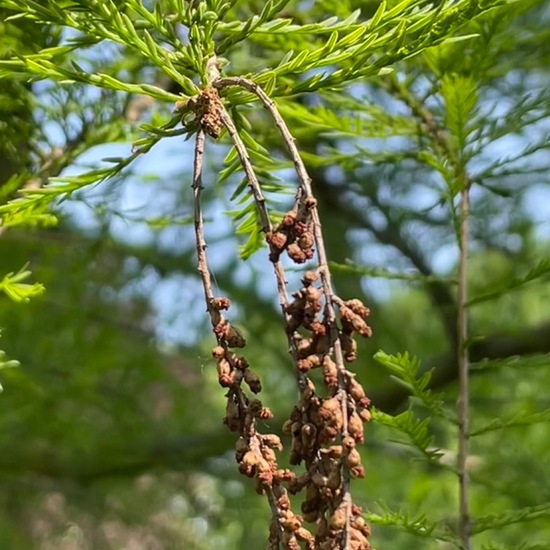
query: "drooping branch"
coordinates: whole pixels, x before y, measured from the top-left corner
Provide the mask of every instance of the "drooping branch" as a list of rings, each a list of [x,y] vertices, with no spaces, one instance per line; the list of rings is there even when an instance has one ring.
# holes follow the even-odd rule
[[[291,348],[299,371],[306,373],[313,368],[323,366],[325,383],[329,392],[329,398],[320,399],[312,382],[308,380],[300,401],[292,413],[286,432],[293,435],[291,463],[298,464],[304,460],[307,468],[306,474],[294,482],[293,493],[308,486],[308,497],[302,508],[306,518],[317,523],[316,544],[323,548],[356,549],[368,550],[370,546],[367,540],[370,531],[360,516],[360,509],[353,505],[350,490],[350,476],[363,477],[363,470],[355,444],[363,442],[362,422],[370,418],[367,408],[369,402],[362,388],[344,366],[344,346],[347,361],[356,360],[356,346],[351,334],[355,331],[364,336],[370,336],[370,329],[363,320],[370,312],[357,300],[342,301],[334,294],[320,219],[309,176],[291,134],[272,100],[254,82],[239,77],[214,80],[214,87],[222,89],[227,86],[240,86],[257,95],[272,116],[288,149],[298,176],[299,184],[293,209],[287,213],[280,224],[265,236],[271,250],[270,260],[276,265],[284,251],[298,264],[313,258],[313,244],[317,249],[318,267],[315,273],[307,272],[302,281],[304,287],[292,296],[296,299],[284,309],[287,333],[290,339],[299,342]],[[250,163],[243,147],[240,143],[237,148],[243,166]],[[343,445],[323,449],[321,445],[329,443],[338,437]],[[297,331],[300,327],[311,332],[311,339],[301,337]],[[235,128],[227,127],[234,143],[240,140]],[[323,309],[320,299],[324,298],[324,312],[322,321],[317,320],[317,313]],[[319,275],[321,280],[321,291],[313,286]],[[339,312],[342,331],[337,324],[336,308]],[[244,167],[248,176],[252,168]],[[262,212],[262,203],[257,206]]]
[[[308,531],[302,528],[298,517],[293,515],[290,509],[290,501],[281,482],[291,474],[278,468],[275,451],[282,450],[280,438],[274,434],[260,434],[257,429],[257,421],[272,419],[272,413],[257,399],[250,399],[242,388],[243,380],[254,394],[261,391],[260,379],[250,368],[246,359],[233,353],[230,348],[242,348],[246,344],[240,332],[227,321],[222,312],[229,309],[230,303],[227,298],[216,298],[213,293],[206,252],[201,204],[202,180],[202,163],[204,143],[204,131],[202,127],[197,133],[193,174],[194,207],[196,247],[200,273],[213,330],[218,342],[212,353],[217,363],[218,379],[221,386],[228,389],[226,415],[224,421],[231,431],[236,431],[239,435],[236,446],[236,456],[240,472],[255,480],[257,491],[267,496],[271,511],[271,518],[269,534],[269,549],[274,550],[285,548],[292,550],[299,550],[299,546],[290,545],[292,539],[296,540],[294,533],[303,540],[312,542],[313,538]],[[219,114],[217,102],[210,103],[207,97],[205,112],[199,111],[198,116],[211,115],[215,116]],[[290,524],[297,527],[292,530],[284,528]],[[209,127],[202,121],[201,126]],[[311,543],[307,549],[312,550]]]

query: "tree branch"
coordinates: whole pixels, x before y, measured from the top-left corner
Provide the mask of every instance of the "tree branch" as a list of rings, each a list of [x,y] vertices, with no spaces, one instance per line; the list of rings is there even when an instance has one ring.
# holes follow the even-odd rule
[[[470,362],[474,363],[487,359],[502,359],[510,357],[550,352],[550,322],[511,335],[503,333],[490,335],[482,341],[472,343],[469,348]],[[456,355],[452,352],[428,362],[427,371],[435,367],[429,388],[433,390],[441,389],[457,380],[458,368]],[[378,408],[389,413],[394,413],[403,408],[409,395],[408,391],[400,386],[396,386],[390,390],[377,392],[373,392],[371,396],[373,404]],[[478,375],[474,369],[471,375]]]

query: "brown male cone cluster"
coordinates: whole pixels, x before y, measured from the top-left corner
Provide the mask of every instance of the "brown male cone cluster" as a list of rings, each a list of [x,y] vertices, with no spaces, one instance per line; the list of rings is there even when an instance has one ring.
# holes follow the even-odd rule
[[[364,442],[363,422],[370,420],[369,401],[362,387],[353,374],[345,369],[343,376],[344,392],[340,392],[341,374],[332,356],[333,344],[330,340],[330,332],[326,322],[317,320],[315,312],[321,312],[323,292],[315,287],[316,274],[309,272],[304,275],[302,289],[294,294],[294,300],[289,306],[290,320],[286,329],[293,332],[299,327],[305,328],[310,334],[306,337],[298,336],[297,363],[299,370],[304,373],[317,368],[322,369],[324,382],[329,394],[323,398],[317,394],[314,383],[309,379],[300,399],[283,427],[284,433],[292,437],[290,461],[293,466],[305,462],[306,472],[289,484],[289,491],[293,494],[305,489],[305,498],[301,508],[304,520],[315,524],[316,550],[330,550],[344,548],[343,539],[347,536],[349,550],[367,550],[371,548],[367,539],[371,531],[361,515],[361,509],[348,501],[344,484],[346,476],[364,478],[364,471],[356,445]],[[351,300],[340,306],[340,321],[342,328],[339,336],[347,362],[356,359],[356,344],[352,336],[355,331],[365,336],[370,335],[370,329],[364,320],[369,311],[357,300]],[[347,419],[343,415],[342,398],[346,404]],[[349,532],[344,533],[349,521]],[[345,419],[348,428],[344,434]]]
[[[346,475],[357,478],[364,478],[364,471],[356,445],[364,442],[363,422],[370,420],[369,401],[354,374],[345,369],[343,375],[347,415],[347,429],[345,435],[341,399],[341,374],[332,356],[333,350],[328,323],[319,316],[323,309],[324,292],[315,286],[319,276],[316,272],[306,272],[302,280],[303,287],[293,295],[293,300],[287,307],[287,331],[296,343],[296,357],[298,370],[304,374],[314,369],[321,369],[328,394],[324,399],[318,395],[314,384],[309,380],[283,429],[284,433],[292,437],[290,463],[295,466],[305,462],[306,472],[299,476],[290,470],[278,468],[275,451],[282,450],[281,439],[275,434],[261,434],[256,431],[256,421],[271,419],[273,414],[257,399],[249,399],[241,388],[243,380],[254,394],[261,391],[260,379],[250,368],[247,360],[228,349],[245,347],[245,341],[240,332],[225,319],[221,312],[231,307],[228,298],[216,298],[209,303],[212,322],[219,345],[211,352],[217,363],[218,379],[221,386],[228,389],[225,424],[239,435],[236,445],[236,456],[240,473],[255,479],[257,493],[270,493],[277,513],[272,522],[268,549],[278,550],[280,544],[290,550],[332,550],[341,549],[343,537],[347,536],[348,550],[369,550],[369,527],[361,516],[361,509],[347,500],[344,482]],[[369,337],[372,331],[365,321],[370,311],[358,300],[338,301],[340,328],[338,332],[345,359],[349,362],[356,360],[357,347],[353,334]],[[270,239],[272,261],[277,261],[284,250],[299,264],[303,256],[288,249],[302,236],[311,234],[311,221],[308,214],[314,203],[310,200],[285,215],[274,235],[283,234],[287,237],[281,250],[277,246],[281,241]],[[300,516],[292,513],[287,489],[292,495],[305,491]],[[315,535],[303,526],[304,522],[314,523]],[[299,248],[307,256],[313,253],[312,247]]]
[[[279,549],[279,543],[289,550],[301,550],[300,542],[304,543],[307,550],[314,550],[314,537],[308,530],[302,527],[302,518],[293,514],[290,508],[290,500],[283,483],[291,481],[296,477],[288,470],[278,469],[275,451],[282,451],[281,439],[275,434],[262,434],[256,431],[257,420],[269,420],[273,416],[270,410],[262,405],[261,400],[248,398],[241,387],[243,380],[254,394],[261,392],[261,384],[259,378],[250,368],[245,358],[232,352],[229,348],[246,346],[244,338],[224,317],[220,311],[229,309],[230,303],[227,298],[215,298],[210,303],[210,312],[213,326],[219,345],[213,349],[212,354],[217,363],[218,379],[220,385],[228,390],[225,423],[231,431],[239,432],[239,437],[236,443],[236,457],[241,473],[255,480],[256,490],[260,494],[269,493],[275,511],[270,530],[270,541],[276,541],[275,549]]]
[[[298,403],[294,408],[290,418],[283,426],[283,432],[292,437],[290,462],[293,466],[305,462],[306,472],[302,476],[291,475],[287,486],[292,494],[305,490],[305,499],[301,507],[302,517],[306,522],[315,524],[315,548],[321,550],[343,549],[346,543],[346,550],[369,550],[370,529],[362,517],[360,508],[349,501],[350,495],[346,488],[346,477],[363,478],[364,471],[356,445],[364,442],[363,423],[370,420],[369,401],[355,375],[335,362],[333,334],[323,305],[329,297],[324,296],[323,288],[317,288],[318,273],[306,272],[302,280],[303,287],[293,295],[293,301],[286,307],[287,333],[294,344],[294,355],[299,372],[304,375],[313,369],[322,369],[327,396],[323,398],[318,395],[314,383],[308,378]],[[311,196],[304,196],[283,218],[279,225],[265,237],[270,247],[270,260],[276,263],[284,250],[295,263],[303,263],[313,257],[314,239],[312,213],[317,201]],[[370,312],[358,299],[344,301],[337,299],[340,327],[337,332],[345,361],[352,362],[357,358],[357,345],[353,334],[369,337],[372,331],[365,321]]]
[[[275,434],[262,434],[256,431],[257,421],[272,419],[272,412],[257,399],[250,399],[242,389],[243,380],[255,395],[261,391],[260,379],[250,368],[246,359],[229,350],[244,347],[245,341],[240,332],[227,321],[221,312],[230,308],[228,298],[210,298],[208,308],[218,344],[211,352],[217,363],[218,379],[221,386],[228,389],[225,424],[239,435],[236,445],[236,457],[241,473],[255,480],[257,492],[268,496],[272,512],[268,549],[309,550],[372,550],[368,540],[370,529],[361,515],[361,508],[352,503],[349,488],[350,478],[364,478],[364,470],[356,445],[364,442],[363,423],[370,420],[369,401],[361,385],[341,361],[353,362],[358,355],[354,334],[369,338],[371,330],[365,321],[370,311],[357,299],[343,301],[329,293],[330,284],[325,277],[327,265],[320,267],[319,272],[307,272],[302,279],[302,288],[293,295],[294,300],[285,307],[286,329],[300,379],[301,395],[282,431],[292,438],[290,463],[295,466],[304,463],[307,471],[299,476],[290,470],[278,468],[275,451],[282,450],[281,439]],[[301,264],[314,258],[316,201],[302,186],[292,210],[286,213],[278,226],[265,234],[270,248],[270,260],[276,265],[284,251],[296,263]],[[187,102],[204,131],[213,138],[218,138],[223,125],[222,106],[217,90],[206,89]],[[326,397],[321,397],[308,373],[314,369],[322,369]],[[288,493],[296,494],[305,491],[300,516],[293,513]],[[335,304],[339,313],[337,321],[329,313]],[[314,534],[303,526],[304,522],[314,524]],[[315,285],[320,276],[322,283],[319,288]],[[334,353],[337,347],[342,353]]]
[[[313,249],[314,241],[314,237],[311,225],[311,210],[316,207],[316,201],[312,196],[307,199],[300,202],[295,208],[284,215],[281,222],[274,231],[271,231],[266,234],[266,240],[270,247],[270,260],[274,263],[278,261],[283,251],[286,251],[289,257],[296,263],[304,263],[313,258],[314,253]]]
[[[220,135],[223,125],[221,113],[221,102],[218,91],[212,88],[205,88],[201,93],[196,96],[189,98],[187,101],[176,104],[176,108],[181,108],[185,105],[195,114],[196,120],[207,134],[216,140]]]

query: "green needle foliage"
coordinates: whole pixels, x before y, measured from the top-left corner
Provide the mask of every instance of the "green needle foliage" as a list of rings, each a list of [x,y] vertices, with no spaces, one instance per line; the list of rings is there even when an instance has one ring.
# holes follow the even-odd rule
[[[439,44],[471,39],[473,35],[457,34],[467,21],[508,3],[498,0],[482,2],[462,1],[455,5],[419,6],[417,2],[402,2],[392,7],[382,2],[372,18],[359,22],[359,9],[340,21],[335,15],[319,22],[297,25],[278,16],[287,2],[268,2],[259,14],[242,23],[240,10],[230,2],[199,2],[194,10],[182,1],[157,2],[150,9],[140,2],[91,1],[87,2],[27,2],[23,8],[18,2],[3,1],[0,6],[14,12],[6,21],[32,20],[38,23],[76,31],[60,44],[29,55],[22,55],[0,61],[0,76],[27,75],[35,80],[48,79],[67,86],[73,83],[92,85],[104,90],[148,96],[155,100],[172,103],[194,95],[198,90],[196,78],[204,85],[207,81],[206,60],[213,54],[222,54],[232,63],[232,51],[236,50],[235,70],[239,70],[238,57],[243,42],[247,40],[254,44],[266,36],[259,49],[266,58],[258,72],[239,73],[261,85],[271,97],[290,96],[337,88],[361,78],[388,72],[395,63]],[[23,197],[3,207],[2,214],[26,216],[30,212],[44,212],[53,200],[113,176],[151,148],[174,124],[168,121],[161,129],[148,128],[147,135],[134,142],[135,153],[111,166],[66,179],[55,175],[49,186],[27,191]],[[112,43],[122,55],[127,51],[159,69],[182,89],[181,97],[152,84],[126,81],[108,66],[89,71],[84,68],[87,49],[105,41]],[[469,97],[468,102],[454,103],[455,111],[447,116],[457,132],[462,132],[461,123],[469,114],[476,100]],[[251,95],[240,91],[228,96],[234,105],[252,101]],[[463,91],[462,82],[448,80],[441,93],[453,94],[453,89]],[[288,34],[293,50],[285,52],[279,47]],[[254,158],[259,169],[269,170],[270,166],[263,166],[260,158]],[[179,35],[186,29],[187,39]]]
[[[262,548],[269,525],[267,505],[242,484],[227,453],[235,443],[218,426],[225,400],[217,393],[202,317],[183,330],[189,350],[167,345],[158,327],[159,309],[143,287],[147,277],[177,286],[167,291],[180,310],[168,324],[205,306],[199,298],[191,233],[183,233],[193,221],[190,166],[184,143],[201,129],[192,102],[219,77],[244,77],[264,90],[288,125],[311,177],[339,296],[363,296],[372,306],[374,337],[359,348],[368,365],[356,374],[372,401],[372,420],[365,432],[366,479],[353,480],[353,492],[373,530],[372,545],[377,548],[541,549],[548,547],[550,442],[548,438],[550,366],[550,265],[545,222],[533,221],[548,199],[550,133],[548,1],[540,0],[387,0],[297,1],[279,0],[0,0],[0,323],[2,327],[0,445],[9,450],[0,461],[1,499],[0,548],[126,548],[141,532],[144,548]],[[214,284],[235,302],[248,335],[247,357],[260,365],[264,390],[277,416],[268,430],[278,433],[296,399],[274,288],[267,299],[264,274],[257,272],[265,246],[263,222],[237,150],[224,129],[209,144],[206,196],[214,239],[230,243]],[[284,143],[256,94],[234,85],[220,91],[266,199],[271,225],[279,225],[298,187]],[[162,214],[122,211],[120,195],[128,182],[138,179],[161,190],[168,179],[176,196]],[[130,244],[114,237],[114,219],[146,227],[156,238],[147,244]],[[166,165],[157,167],[158,181],[148,182],[142,166],[165,148],[186,175],[175,178]],[[65,205],[88,206],[100,229],[88,232],[66,215]],[[174,250],[159,235],[176,228],[182,232]],[[533,212],[525,206],[535,190],[541,195]],[[41,284],[30,282],[29,260]]]

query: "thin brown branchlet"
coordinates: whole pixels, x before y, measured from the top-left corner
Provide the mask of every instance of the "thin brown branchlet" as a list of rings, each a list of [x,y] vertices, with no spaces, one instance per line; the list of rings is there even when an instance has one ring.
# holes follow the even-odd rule
[[[239,155],[244,170],[262,222],[262,227],[267,237],[274,232],[271,224],[264,197],[259,183],[249,159],[246,149],[230,116],[222,105],[221,112],[221,118]],[[280,523],[279,527],[287,534],[279,541],[273,537],[277,526],[272,523],[272,528],[270,532],[269,544],[275,548],[281,542],[284,548],[295,549],[313,547],[315,539],[313,535],[302,526],[302,517],[295,515],[289,508],[279,509],[277,513]],[[291,239],[287,246],[296,245],[293,241],[305,235],[311,228],[311,217],[308,213],[308,206],[298,204],[293,210],[296,216],[290,215],[294,220],[294,224],[288,223],[289,230],[286,237]],[[288,299],[286,295],[286,282],[283,267],[279,260],[273,257],[272,261],[280,300],[284,314]],[[313,257],[313,251],[302,245],[305,252],[300,247],[300,253]],[[295,342],[289,337],[289,344],[292,350],[295,350]],[[278,508],[282,501],[278,498],[276,502]],[[298,228],[293,231],[289,229],[291,225]],[[280,492],[287,491],[281,487]],[[290,516],[293,521],[288,521]]]
[[[243,385],[253,394],[258,394],[262,389],[260,379],[243,356],[232,351],[244,347],[246,342],[240,331],[227,320],[224,314],[232,306],[228,298],[214,296],[206,252],[201,204],[202,178],[202,158],[204,143],[204,129],[197,133],[193,180],[195,223],[195,236],[199,269],[203,285],[207,308],[217,343],[211,354],[215,358],[219,385],[227,390],[227,401],[224,422],[230,430],[238,433],[235,454],[239,470],[244,475],[253,479],[257,493],[266,494],[271,510],[269,549],[301,550],[300,541],[308,550],[313,550],[314,537],[302,526],[302,519],[291,512],[287,490],[283,486],[284,481],[291,478],[290,472],[280,469],[277,463],[276,451],[283,449],[277,434],[262,434],[257,430],[258,423],[272,419],[272,413],[259,399],[249,396]],[[211,119],[207,118],[204,125],[211,124]]]
[[[261,379],[251,368],[246,358],[232,350],[245,348],[246,341],[239,329],[230,323],[225,316],[231,305],[228,298],[214,296],[207,259],[201,206],[202,176],[202,160],[205,132],[217,135],[218,104],[203,93],[193,104],[201,128],[197,134],[193,180],[196,246],[200,273],[213,331],[218,344],[211,351],[216,363],[219,385],[227,390],[226,414],[223,421],[230,430],[239,433],[235,450],[239,472],[253,479],[257,493],[266,495],[272,512],[269,533],[268,549],[275,550],[282,548],[290,550],[313,550],[315,540],[312,534],[302,526],[303,519],[292,512],[285,483],[292,479],[293,475],[290,471],[278,468],[276,452],[282,450],[282,443],[276,434],[262,434],[257,430],[258,422],[270,420],[273,416],[270,410],[258,399],[249,395],[245,387],[253,394],[261,393]],[[213,105],[214,113],[208,113],[208,105]]]
[[[228,390],[225,423],[240,435],[235,449],[240,472],[254,479],[257,492],[267,495],[272,511],[268,548],[273,549],[368,550],[370,530],[361,515],[361,509],[352,502],[349,479],[365,477],[357,445],[364,442],[363,423],[370,420],[369,401],[363,388],[346,366],[357,359],[356,335],[369,338],[371,330],[366,321],[370,311],[358,299],[343,301],[334,294],[324,244],[320,219],[309,178],[292,137],[272,100],[256,84],[241,78],[213,80],[212,85],[186,104],[194,113],[201,129],[199,133],[218,138],[222,127],[226,128],[240,159],[259,213],[274,270],[289,346],[296,368],[300,397],[282,431],[291,438],[290,461],[292,466],[306,465],[302,475],[277,467],[276,454],[283,447],[276,434],[259,434],[256,429],[258,420],[270,418],[271,414],[258,399],[248,397],[243,384],[254,394],[261,391],[261,383],[245,359],[231,349],[245,347],[244,337],[225,318],[222,312],[230,308],[227,300],[213,297],[205,256],[206,245],[202,233],[202,220],[195,207],[199,265],[213,327],[218,343],[212,352],[217,364],[219,384]],[[273,117],[289,150],[300,181],[293,206],[276,226],[272,226],[261,188],[235,124],[223,105],[217,90],[228,86],[240,86],[256,94]],[[302,264],[317,257],[317,267],[303,275],[302,287],[288,298],[281,258],[285,254],[295,263]],[[289,494],[304,494],[300,516],[291,511]],[[310,375],[316,368],[322,371],[322,387],[317,388]],[[304,527],[304,521],[313,524],[313,533]],[[194,181],[195,198],[200,187]]]

